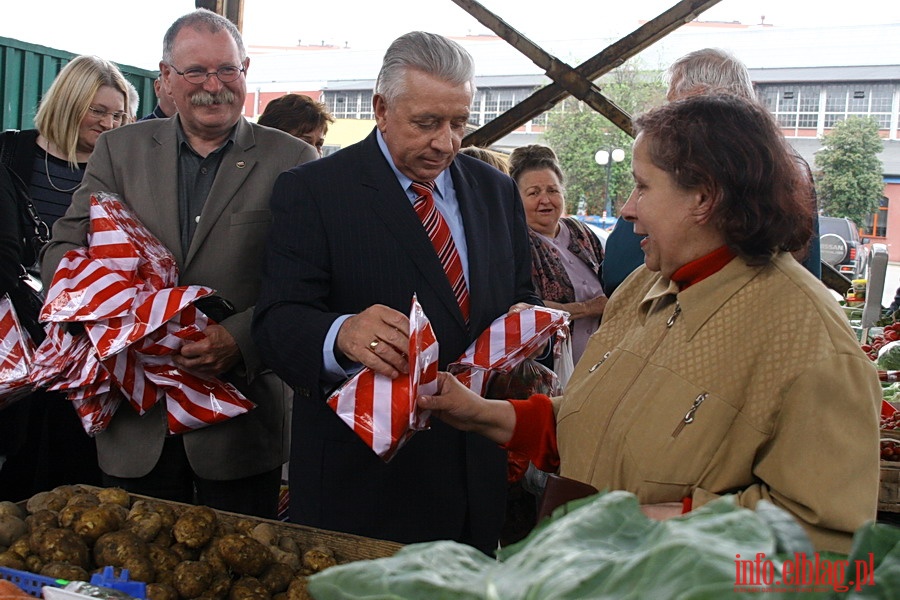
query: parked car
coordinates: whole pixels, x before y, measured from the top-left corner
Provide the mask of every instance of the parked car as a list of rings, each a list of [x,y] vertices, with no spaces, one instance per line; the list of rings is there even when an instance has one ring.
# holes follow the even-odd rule
[[[820,246],[822,260],[830,264],[849,279],[856,279],[865,278],[869,255],[869,249],[860,239],[858,227],[850,219],[824,216],[819,216]]]

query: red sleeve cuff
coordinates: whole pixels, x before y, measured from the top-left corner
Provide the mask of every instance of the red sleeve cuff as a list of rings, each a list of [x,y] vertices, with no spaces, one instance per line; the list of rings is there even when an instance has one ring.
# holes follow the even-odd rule
[[[512,405],[516,414],[516,423],[511,440],[502,446],[508,451],[526,456],[538,469],[549,472],[556,472],[559,467],[559,457],[557,445],[555,418],[552,403],[546,395],[536,394],[525,400],[508,400]]]

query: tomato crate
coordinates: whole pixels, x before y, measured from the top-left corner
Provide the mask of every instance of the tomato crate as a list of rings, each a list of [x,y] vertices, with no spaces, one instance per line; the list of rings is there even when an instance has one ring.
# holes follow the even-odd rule
[[[42,591],[44,586],[55,587],[62,587],[68,583],[67,581],[43,576],[28,572],[4,567],[0,567],[0,577],[9,581],[15,584],[26,593],[36,597],[42,597]]]
[[[887,512],[900,513],[900,462],[881,460],[879,492],[878,503],[878,510]]]

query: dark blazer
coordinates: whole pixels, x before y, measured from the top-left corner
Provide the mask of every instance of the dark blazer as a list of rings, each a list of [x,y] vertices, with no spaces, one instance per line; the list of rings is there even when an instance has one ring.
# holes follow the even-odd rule
[[[90,160],[82,185],[74,194],[69,211],[54,224],[52,238],[42,253],[42,276],[48,285],[65,251],[87,243],[90,195],[100,190],[118,194],[135,215],[174,255],[179,269],[179,285],[207,285],[235,306],[237,313],[221,322],[238,343],[243,361],[225,376],[258,406],[245,415],[182,435],[186,453],[194,472],[204,479],[232,480],[273,470],[288,459],[290,404],[282,382],[273,373],[262,368],[260,357],[250,335],[250,321],[259,288],[259,273],[270,215],[269,204],[273,182],[282,171],[318,157],[313,147],[281,131],[239,120],[232,145],[225,151],[189,249],[181,247],[178,202],[177,118],[142,121],[101,134]],[[123,402],[106,430],[95,436],[102,471],[117,477],[130,478],[145,476],[158,463],[166,433],[165,408],[159,403],[142,417]]]
[[[528,238],[521,201],[513,180],[484,163],[464,155],[457,156],[450,169],[465,228],[468,252],[471,328],[466,326],[436,253],[407,196],[381,152],[374,132],[364,140],[328,157],[280,175],[272,197],[273,225],[269,234],[262,288],[254,319],[253,336],[269,364],[295,391],[290,479],[292,484],[291,515],[293,522],[408,543],[436,539],[457,539],[490,551],[494,547],[502,523],[505,503],[505,452],[479,436],[459,432],[434,421],[431,430],[418,433],[385,465],[324,402],[321,379],[323,343],[330,325],[339,315],[358,313],[372,305],[383,304],[408,315],[414,292],[431,322],[440,345],[440,368],[456,360],[481,331],[517,301],[538,303],[531,284]]]

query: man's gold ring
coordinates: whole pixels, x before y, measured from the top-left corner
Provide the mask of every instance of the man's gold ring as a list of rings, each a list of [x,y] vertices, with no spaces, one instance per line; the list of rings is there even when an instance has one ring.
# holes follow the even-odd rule
[[[368,346],[371,351],[374,352],[377,348],[380,342],[380,340],[376,339],[371,342],[370,342]]]

